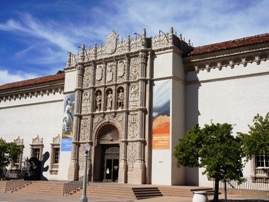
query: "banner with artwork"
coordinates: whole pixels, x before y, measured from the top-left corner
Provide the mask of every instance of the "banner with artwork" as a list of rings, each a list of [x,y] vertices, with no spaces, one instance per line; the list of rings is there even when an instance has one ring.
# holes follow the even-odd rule
[[[71,151],[72,149],[72,140],[73,134],[74,110],[75,98],[75,94],[73,93],[71,94],[69,94],[65,95],[64,104],[64,113],[62,123],[62,136],[61,151]]]
[[[155,81],[153,85],[153,112],[152,117],[153,115],[152,144],[152,149],[170,149],[170,81],[168,80],[163,80],[161,81]]]

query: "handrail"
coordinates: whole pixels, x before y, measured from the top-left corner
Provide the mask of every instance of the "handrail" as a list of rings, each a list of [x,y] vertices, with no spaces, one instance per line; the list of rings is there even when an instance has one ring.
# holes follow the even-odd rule
[[[6,181],[5,192],[6,193],[8,191],[14,191],[15,189],[27,184],[31,183],[32,182],[28,181],[27,182],[23,180],[12,180],[10,181]]]
[[[79,187],[80,189],[83,185],[83,180],[82,182],[83,177],[81,177],[77,180],[71,181],[67,183],[64,183],[63,192],[63,196],[65,195],[69,195],[70,193],[71,192],[78,189]]]

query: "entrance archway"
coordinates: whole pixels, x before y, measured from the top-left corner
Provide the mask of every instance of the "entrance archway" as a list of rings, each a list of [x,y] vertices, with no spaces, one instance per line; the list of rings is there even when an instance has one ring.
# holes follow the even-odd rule
[[[94,161],[94,166],[93,177],[94,181],[111,182],[118,182],[119,170],[120,149],[119,138],[119,132],[117,128],[113,125],[111,124],[104,124],[97,132],[97,144],[95,148]]]
[[[116,182],[118,181],[119,163],[119,146],[118,144],[112,145],[112,144],[110,145],[102,145],[103,155],[103,168],[102,173],[104,174],[102,180],[102,181],[107,182]]]

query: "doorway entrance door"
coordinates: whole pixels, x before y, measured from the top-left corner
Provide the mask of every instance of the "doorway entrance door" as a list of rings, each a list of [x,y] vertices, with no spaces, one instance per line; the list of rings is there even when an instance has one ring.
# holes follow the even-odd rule
[[[103,145],[104,147],[104,151],[103,149],[104,154],[103,157],[104,155],[103,177],[103,181],[106,182],[117,182],[118,180],[119,162],[119,145],[114,145]]]
[[[105,172],[104,181],[109,182],[117,182],[118,178],[119,161],[118,159],[106,159],[105,162]]]

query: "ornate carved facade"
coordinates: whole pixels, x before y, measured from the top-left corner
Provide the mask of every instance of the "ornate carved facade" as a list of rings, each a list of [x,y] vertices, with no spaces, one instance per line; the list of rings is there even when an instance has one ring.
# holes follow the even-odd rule
[[[148,48],[152,48],[156,50],[171,49],[169,46],[173,45],[173,41],[184,44],[185,42],[177,38],[173,33],[173,28],[168,34],[160,35],[151,39],[146,37],[146,30],[144,29],[141,34],[132,39],[128,35],[128,39],[124,41],[119,41],[117,32],[112,31],[108,37],[105,45],[98,47],[96,45],[91,49],[86,50],[83,44],[80,53],[76,55],[68,54],[68,58],[66,71],[77,70],[76,103],[74,124],[73,151],[73,159],[78,169],[79,175],[82,174],[82,155],[83,153],[81,145],[87,142],[91,143],[92,180],[97,179],[102,180],[101,174],[96,174],[95,169],[100,169],[105,172],[101,165],[96,165],[103,161],[102,156],[96,153],[104,152],[100,145],[112,145],[116,144],[120,147],[119,162],[119,181],[132,183],[145,183],[145,165],[149,164],[146,149],[145,149],[150,137],[146,133],[146,128],[150,125],[149,120],[145,118],[150,112],[150,103],[147,99],[150,88],[152,76],[149,72],[152,71],[151,52]],[[188,50],[192,47],[186,46]],[[134,178],[140,179],[139,182]],[[139,168],[134,170],[134,167]]]
[[[89,143],[91,147],[88,155],[89,181],[117,181],[121,183],[140,184],[146,183],[171,185],[184,184],[208,186],[208,180],[203,178],[201,170],[188,169],[178,165],[173,155],[173,150],[178,142],[194,124],[207,124],[210,120],[235,124],[235,132],[246,130],[247,125],[251,123],[251,118],[257,113],[263,114],[269,110],[267,103],[269,98],[266,86],[269,86],[268,72],[269,48],[269,33],[195,48],[183,40],[181,35],[177,36],[171,27],[168,33],[159,32],[157,36],[147,37],[145,29],[133,38],[129,35],[126,40],[119,40],[118,34],[112,31],[104,45],[86,49],[83,44],[79,53],[75,55],[68,53],[67,65],[64,73],[0,86],[0,114],[3,119],[0,124],[2,137],[15,142],[23,148],[23,154],[18,161],[18,165],[27,157],[35,156],[41,160],[44,153],[50,153],[50,161],[44,163],[51,168],[43,174],[50,180],[72,180],[77,179],[84,175],[84,144]],[[251,169],[246,169],[245,174],[248,180],[244,187],[257,187],[261,190],[264,182],[268,183],[268,168],[261,167],[262,163],[258,162],[251,161]],[[66,113],[66,102],[70,97],[75,105],[67,106],[72,113],[69,129],[69,133],[65,133],[62,126]],[[15,164],[14,169],[20,167]]]

